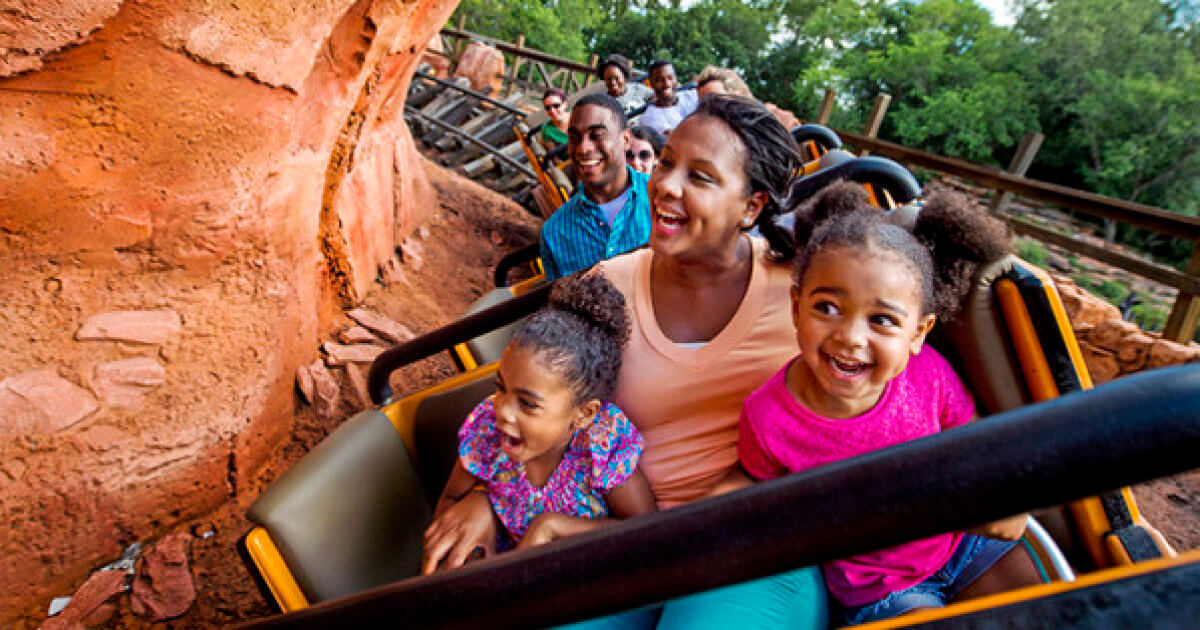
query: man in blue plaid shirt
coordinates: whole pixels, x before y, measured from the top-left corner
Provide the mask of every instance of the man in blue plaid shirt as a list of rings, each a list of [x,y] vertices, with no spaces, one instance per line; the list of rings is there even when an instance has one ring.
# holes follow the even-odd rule
[[[548,219],[542,228],[540,253],[547,280],[553,280],[591,266],[597,262],[639,247],[648,242],[651,226],[650,206],[647,189],[648,175],[635,171],[627,165],[626,117],[619,103],[606,94],[592,94],[584,97],[575,104],[568,127],[568,152],[583,186]]]

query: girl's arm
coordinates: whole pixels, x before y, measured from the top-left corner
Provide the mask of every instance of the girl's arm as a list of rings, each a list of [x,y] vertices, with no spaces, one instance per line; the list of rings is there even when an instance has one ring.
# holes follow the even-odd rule
[[[456,459],[455,465],[443,491],[440,496],[434,511],[435,520],[448,508],[459,501],[478,485],[483,488],[482,481],[469,473],[463,466],[460,460]]]
[[[551,512],[545,512],[534,518],[518,545],[518,549],[534,546],[562,538],[611,525],[620,520],[656,511],[656,503],[647,480],[640,470],[636,470],[624,483],[611,489],[606,497],[609,507],[611,517],[603,519],[590,519]]]
[[[1016,541],[1023,535],[1029,516],[1028,512],[994,521],[966,530],[966,533],[1007,541]]]
[[[459,460],[455,466],[437,505],[433,522],[425,531],[422,574],[432,573],[443,561],[446,568],[461,566],[476,547],[483,547],[487,555],[493,553],[498,526],[486,491],[476,491],[477,486],[482,489],[481,481],[465,470]]]

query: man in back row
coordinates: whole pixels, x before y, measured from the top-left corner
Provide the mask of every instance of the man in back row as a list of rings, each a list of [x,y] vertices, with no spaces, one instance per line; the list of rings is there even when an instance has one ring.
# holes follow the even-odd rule
[[[656,60],[649,67],[649,77],[655,96],[641,116],[639,124],[650,128],[664,135],[668,134],[685,118],[697,109],[699,98],[695,90],[677,91],[678,83],[674,67],[669,61]]]
[[[626,162],[628,143],[625,131],[627,123],[623,109],[616,100],[605,94],[592,94],[579,100],[572,111],[567,131],[569,155],[582,186],[571,198],[550,217],[542,227],[540,253],[547,280],[553,280],[591,266],[595,263],[638,247],[648,242],[651,226],[646,174],[634,171]]]

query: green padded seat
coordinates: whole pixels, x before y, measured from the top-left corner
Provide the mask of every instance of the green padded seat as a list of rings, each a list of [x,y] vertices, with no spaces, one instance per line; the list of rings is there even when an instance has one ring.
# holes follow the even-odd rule
[[[311,603],[337,598],[414,575],[419,571],[424,528],[431,518],[431,509],[411,464],[406,447],[387,416],[375,409],[352,416],[301,460],[253,504],[246,514],[251,521],[267,529],[301,588]]]

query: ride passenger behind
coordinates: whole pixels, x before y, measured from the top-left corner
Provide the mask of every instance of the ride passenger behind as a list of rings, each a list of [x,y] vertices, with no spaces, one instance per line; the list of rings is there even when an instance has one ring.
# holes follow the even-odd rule
[[[961,308],[977,270],[1010,252],[1009,237],[1003,224],[960,195],[945,192],[927,200],[910,231],[870,205],[862,187],[842,182],[826,189],[797,213],[796,241],[808,243],[796,262],[795,284],[791,290],[792,314],[800,353],[744,402],[738,447],[741,467],[755,480],[773,479],[929,435],[967,423],[975,416],[972,398],[948,362],[924,342],[936,321],[950,321]],[[1023,550],[1014,552],[1027,517],[1019,515],[966,532],[951,532],[824,564],[822,570],[829,591],[844,608],[844,622],[857,624],[1040,582],[1033,564]]]
[[[446,510],[472,492],[485,492],[504,529],[498,545],[484,544],[485,553],[517,547],[521,549],[604,526],[612,521],[655,511],[654,499],[645,478],[637,468],[642,454],[643,438],[612,400],[629,326],[624,299],[602,276],[568,278],[554,286],[548,307],[533,315],[517,329],[502,356],[496,378],[496,392],[473,409],[459,431],[459,456],[436,507],[434,521],[426,531],[422,573],[429,574],[446,558],[449,566],[458,566],[472,550],[458,536],[458,520]]]
[[[547,280],[552,280],[589,267],[599,261],[639,247],[648,241],[650,230],[650,213],[645,174],[634,171],[626,162],[628,143],[624,113],[616,101],[604,94],[593,94],[584,97],[575,104],[568,127],[568,150],[575,172],[582,184],[574,195],[546,221],[542,228],[540,253]]]
[[[740,76],[732,69],[710,65],[704,68],[694,79],[699,98],[712,94],[724,94],[749,98],[754,98],[748,86]]]
[[[597,67],[597,75],[604,82],[608,95],[615,99],[622,107],[627,117],[632,117],[643,109],[654,93],[650,87],[640,82],[629,82],[632,71],[631,61],[621,54],[613,54],[606,57]]]
[[[549,119],[540,128],[538,140],[549,152],[568,141],[567,129],[570,113],[566,106],[567,96],[565,92],[559,88],[551,87],[543,94],[542,103],[545,111]]]
[[[641,125],[629,128],[629,148],[626,153],[626,159],[629,165],[636,171],[649,175],[654,170],[666,141],[665,137],[652,129]]]
[[[640,119],[640,124],[650,128],[664,135],[668,135],[682,120],[696,110],[699,100],[696,90],[677,91],[678,85],[675,70],[670,61],[658,60],[651,63],[649,70],[651,86],[654,90],[655,98],[646,108]]]

